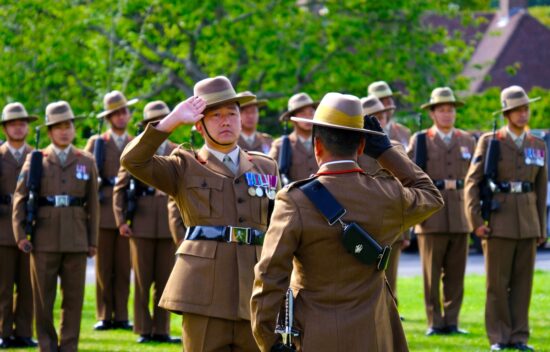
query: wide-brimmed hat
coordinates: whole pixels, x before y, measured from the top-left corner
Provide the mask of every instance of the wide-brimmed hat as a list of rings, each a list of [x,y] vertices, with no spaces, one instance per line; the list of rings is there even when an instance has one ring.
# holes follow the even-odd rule
[[[108,93],[104,96],[104,111],[97,115],[98,119],[104,117],[112,113],[121,108],[130,106],[138,102],[139,99],[135,98],[130,100],[127,100],[123,93],[119,91],[115,90]]]
[[[238,97],[243,97],[250,96],[254,98],[251,101],[244,103],[241,104],[241,108],[243,108],[249,106],[256,106],[259,108],[267,105],[267,100],[263,99],[258,100],[254,94],[252,92],[248,91],[244,91],[237,94]]]
[[[311,107],[315,108],[319,105],[319,101],[313,101],[311,97],[306,93],[302,92],[294,95],[289,99],[288,104],[288,110],[279,117],[280,121],[288,120],[294,113],[303,108],[312,106]]]
[[[427,109],[433,106],[441,104],[451,104],[457,106],[463,106],[464,102],[457,100],[451,88],[447,87],[438,87],[433,90],[431,94],[429,102],[421,105],[421,109]]]
[[[374,95],[379,99],[385,98],[388,97],[392,97],[400,94],[398,91],[394,92],[392,90],[386,81],[377,81],[372,83],[368,86],[368,94],[370,95]]]
[[[529,98],[524,89],[519,86],[515,85],[506,88],[501,91],[501,103],[502,109],[497,111],[493,113],[493,115],[514,109],[521,106],[530,104],[532,102],[537,101],[541,99],[541,97]]]
[[[6,105],[3,109],[1,119],[1,123],[3,124],[10,121],[19,120],[27,120],[30,122],[34,121],[38,119],[38,117],[33,115],[28,115],[28,114],[25,108],[22,104],[18,102],[13,102],[15,103],[10,103]]]
[[[383,135],[385,133],[369,130],[364,128],[364,120],[362,112],[362,108],[360,100],[356,96],[337,93],[332,92],[325,95],[319,104],[312,119],[291,116],[291,120],[297,122],[308,123],[316,125],[353,131]]]
[[[63,122],[68,121],[72,121],[78,118],[81,118],[81,116],[75,116],[68,102],[64,101],[57,101],[47,105],[45,113],[45,126],[51,126]]]
[[[216,77],[204,79],[198,82],[194,86],[194,96],[200,97],[205,100],[206,104],[205,109],[224,104],[235,102],[241,105],[251,101],[256,98],[254,95],[238,96],[235,91],[229,79],[224,76],[218,76]]]
[[[159,100],[151,102],[145,105],[143,112],[143,120],[138,124],[145,125],[150,122],[162,119],[170,113],[170,109],[165,102]]]
[[[369,95],[369,96],[361,98],[361,102],[363,111],[363,116],[370,115],[372,115],[376,113],[388,111],[392,109],[392,107],[385,107],[379,99],[374,95]]]

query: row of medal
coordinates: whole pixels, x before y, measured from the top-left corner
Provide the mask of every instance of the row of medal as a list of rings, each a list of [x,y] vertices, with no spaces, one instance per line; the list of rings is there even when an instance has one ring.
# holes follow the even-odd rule
[[[82,164],[77,164],[76,167],[76,173],[75,175],[76,179],[81,180],[89,180],[90,176],[88,172],[87,171],[86,165]]]
[[[263,174],[249,173],[245,173],[246,180],[249,187],[248,190],[248,194],[253,197],[263,197],[265,196],[273,201],[275,199],[277,187],[278,179],[276,175]]]
[[[525,158],[525,163],[528,165],[534,165],[542,167],[545,163],[545,151],[542,149],[529,148],[525,148],[524,150]]]

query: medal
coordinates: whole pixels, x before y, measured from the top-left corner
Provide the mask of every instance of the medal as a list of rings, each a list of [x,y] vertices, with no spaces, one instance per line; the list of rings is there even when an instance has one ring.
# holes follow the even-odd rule
[[[263,197],[264,193],[264,192],[261,186],[261,179],[259,174],[254,174],[254,176],[256,188],[255,192],[257,197]]]
[[[471,154],[467,146],[461,146],[460,148],[462,156],[463,159],[467,160],[471,159]]]
[[[525,157],[525,163],[526,165],[530,165],[534,163],[532,149],[530,148],[526,148],[524,149]]]
[[[82,170],[82,165],[78,164],[76,166],[76,176],[75,174],[76,179],[81,180],[83,179]]]
[[[277,180],[277,176],[275,175],[266,175],[267,177],[268,182],[269,186],[269,190],[267,194],[268,198],[272,200],[274,200],[276,195]]]
[[[255,179],[253,174],[251,173],[245,173],[246,180],[249,187],[248,190],[248,194],[253,197],[256,196],[256,190],[254,187],[255,183]]]
[[[270,189],[267,193],[267,197],[271,200],[274,200],[276,195],[276,194],[275,190]]]

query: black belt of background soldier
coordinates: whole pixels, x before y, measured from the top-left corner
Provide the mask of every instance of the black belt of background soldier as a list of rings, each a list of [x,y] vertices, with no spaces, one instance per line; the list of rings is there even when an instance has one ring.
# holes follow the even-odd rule
[[[490,185],[492,191],[496,193],[526,193],[534,191],[534,183],[526,181],[501,181],[499,182],[491,182]]]
[[[141,196],[148,196],[155,195],[155,188],[153,187],[148,186],[141,182],[137,180],[136,179],[136,184],[137,190],[136,195]],[[117,181],[116,177],[107,178],[103,177],[101,177],[101,182],[102,186],[105,186],[114,187]]]
[[[80,207],[84,206],[86,202],[86,198],[82,197],[76,197],[68,195],[53,195],[51,196],[38,197],[38,206],[64,207],[73,207],[77,206]]]

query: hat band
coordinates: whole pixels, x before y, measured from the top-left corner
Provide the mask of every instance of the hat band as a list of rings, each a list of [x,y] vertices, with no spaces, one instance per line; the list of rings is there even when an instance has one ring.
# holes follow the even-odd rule
[[[210,104],[225,100],[236,98],[238,98],[235,92],[230,89],[227,89],[222,91],[210,93],[203,94],[197,95],[199,96],[207,102],[207,104]]]
[[[149,112],[145,117],[144,120],[148,120],[160,117],[163,117],[169,114],[171,112],[167,109],[161,109],[163,110],[158,110],[153,112]]]
[[[126,100],[122,100],[114,103],[107,104],[105,110],[107,111],[111,111],[116,110],[120,108],[124,107],[127,105],[127,101]]]
[[[6,113],[2,116],[2,120],[19,119],[23,118],[27,118],[28,116],[27,114],[22,112],[23,113]]]
[[[361,129],[364,127],[364,121],[363,116],[359,115],[352,116],[334,108],[327,106],[322,106],[322,105],[317,108],[314,118],[314,121],[316,121],[338,125],[344,127],[356,128]]]
[[[48,120],[48,122],[58,121],[65,120],[74,119],[74,116],[71,114],[51,114],[47,116]]]

